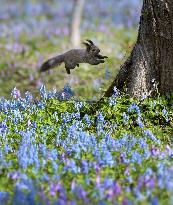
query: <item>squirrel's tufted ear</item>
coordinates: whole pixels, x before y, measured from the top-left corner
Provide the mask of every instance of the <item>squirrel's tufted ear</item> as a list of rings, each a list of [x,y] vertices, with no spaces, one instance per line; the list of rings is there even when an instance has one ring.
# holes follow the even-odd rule
[[[87,51],[89,51],[91,46],[87,43],[85,42],[82,43],[86,46]]]
[[[90,39],[86,39],[86,41],[90,43],[91,45],[95,45],[94,44]]]

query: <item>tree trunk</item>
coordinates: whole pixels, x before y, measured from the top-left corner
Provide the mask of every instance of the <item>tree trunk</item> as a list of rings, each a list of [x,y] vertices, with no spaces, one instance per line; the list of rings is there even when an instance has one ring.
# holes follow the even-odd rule
[[[104,97],[108,97],[112,95],[114,86],[121,90],[125,87],[128,94],[134,97],[139,98],[149,96],[153,96],[158,88],[159,93],[164,94],[170,91],[173,91],[173,0],[143,0],[143,5],[141,13],[140,22],[138,33],[138,37],[135,45],[129,57],[123,65],[122,65],[118,74],[108,89],[104,94]]]
[[[74,3],[73,11],[72,15],[71,28],[71,42],[74,47],[78,47],[80,44],[80,25],[83,9],[84,5],[84,1],[86,0],[75,0]]]

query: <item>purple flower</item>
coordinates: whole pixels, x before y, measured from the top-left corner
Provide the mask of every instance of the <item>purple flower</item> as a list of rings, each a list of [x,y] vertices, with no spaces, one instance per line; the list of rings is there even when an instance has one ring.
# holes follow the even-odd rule
[[[96,187],[100,187],[100,175],[97,174],[96,176],[95,183]]]
[[[151,148],[150,149],[151,155],[156,156],[158,156],[160,154],[160,150],[159,149],[154,146],[156,145],[151,145]]]
[[[86,204],[87,200],[88,201],[87,197],[87,193],[86,192],[82,187],[83,186],[80,186],[76,188],[75,193],[78,198],[84,200]]]
[[[128,204],[128,200],[125,196],[122,201],[122,205],[128,205],[129,203]]]
[[[121,187],[119,183],[116,181],[114,181],[111,187],[113,191],[114,196],[115,196],[119,195],[121,191]]]
[[[130,173],[129,174],[129,169],[128,165],[125,169],[124,173],[125,175],[129,175]]]
[[[51,182],[49,186],[49,195],[51,196],[55,196],[56,195],[58,190],[59,190],[59,184],[52,182]]]
[[[81,171],[86,174],[88,174],[89,169],[88,168],[88,162],[85,160],[81,160]]]
[[[71,183],[71,191],[74,191],[76,186],[76,183],[74,179],[73,179]]]
[[[20,97],[20,92],[16,87],[12,90],[11,95],[14,99],[16,99]]]
[[[145,177],[144,184],[147,188],[153,189],[155,186],[155,178],[151,176],[152,177]]]

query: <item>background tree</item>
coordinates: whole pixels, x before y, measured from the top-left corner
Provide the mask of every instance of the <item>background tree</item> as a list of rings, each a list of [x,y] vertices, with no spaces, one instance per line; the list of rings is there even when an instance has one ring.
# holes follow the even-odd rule
[[[76,47],[80,45],[80,26],[82,14],[85,0],[74,0],[73,12],[72,12],[71,29],[71,42],[74,47]]]
[[[137,41],[129,57],[121,67],[119,72],[115,79],[103,96],[108,97],[112,95],[114,86],[121,90],[126,86],[126,90],[129,95],[139,98],[143,96],[150,96],[154,95],[156,91],[155,86],[156,84],[161,95],[173,90],[173,0],[143,0],[143,5],[141,13],[140,22]]]

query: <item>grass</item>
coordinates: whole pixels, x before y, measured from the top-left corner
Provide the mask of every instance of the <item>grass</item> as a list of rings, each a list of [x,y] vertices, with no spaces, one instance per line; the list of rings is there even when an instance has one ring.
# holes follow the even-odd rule
[[[90,99],[94,98],[98,99],[103,92],[114,78],[118,71],[120,66],[129,54],[133,46],[135,39],[135,32],[133,29],[129,30],[121,29],[111,29],[106,39],[105,33],[97,32],[86,32],[82,34],[82,39],[91,38],[99,46],[103,54],[109,57],[103,65],[93,66],[85,64],[80,64],[80,67],[72,71],[70,76],[65,73],[64,64],[49,72],[47,72],[41,75],[37,72],[42,62],[50,57],[62,53],[70,48],[68,38],[59,38],[52,36],[50,40],[42,36],[32,37],[28,40],[25,36],[21,35],[18,42],[21,47],[17,53],[3,49],[7,43],[4,39],[0,39],[2,47],[0,59],[1,65],[0,95],[8,97],[12,89],[16,86],[23,93],[28,90],[37,95],[38,93],[34,91],[42,84],[46,85],[49,89],[53,87],[60,89],[66,84],[69,83],[77,97]],[[26,47],[26,51],[22,50],[22,46]]]

